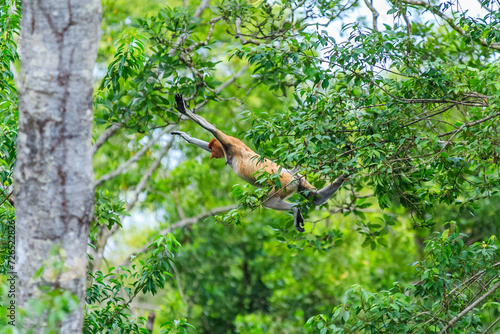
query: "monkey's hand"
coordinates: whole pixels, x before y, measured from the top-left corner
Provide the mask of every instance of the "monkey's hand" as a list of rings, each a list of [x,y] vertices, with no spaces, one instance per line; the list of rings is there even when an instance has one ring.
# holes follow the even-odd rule
[[[184,100],[183,101],[183,96],[180,94],[175,94],[176,108],[180,113],[185,114],[186,114],[186,110]]]
[[[170,134],[174,135],[178,135],[184,138],[189,137],[185,132],[179,131],[173,131]]]
[[[183,138],[183,139],[189,143],[191,143],[191,139],[192,139],[189,135],[184,132],[180,131],[172,131],[171,134],[174,135],[178,135]]]

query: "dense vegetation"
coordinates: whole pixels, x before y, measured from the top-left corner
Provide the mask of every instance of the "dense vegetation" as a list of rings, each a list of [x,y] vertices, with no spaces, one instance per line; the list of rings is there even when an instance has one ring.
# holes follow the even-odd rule
[[[500,91],[500,7],[496,0],[479,0],[472,9],[454,0],[431,1],[395,0],[384,3],[356,0],[175,2],[103,0],[103,33],[99,47],[94,110],[94,169],[96,176],[96,209],[91,232],[85,326],[86,333],[149,333],[183,333],[493,333],[500,329],[500,270],[499,231]],[[210,160],[206,152],[168,134],[176,128],[208,141],[210,135],[175,112],[173,95],[182,92],[191,107],[223,131],[244,140],[255,151],[301,173],[318,188],[345,172],[350,178],[330,202],[319,209],[298,194],[292,198],[306,213],[306,233],[297,233],[288,214],[260,208],[267,192],[243,184],[221,160]],[[17,122],[15,74],[19,61],[16,51],[20,2],[7,0],[0,7],[1,46],[0,68],[1,180],[0,209],[2,246],[8,238],[7,221],[15,216],[12,196]],[[54,287],[26,313],[46,324],[48,331],[76,305],[69,294]],[[8,272],[7,261],[2,261],[3,274]],[[1,308],[0,325],[7,319]],[[1,302],[8,301],[3,288]],[[0,254],[6,260],[4,247]]]

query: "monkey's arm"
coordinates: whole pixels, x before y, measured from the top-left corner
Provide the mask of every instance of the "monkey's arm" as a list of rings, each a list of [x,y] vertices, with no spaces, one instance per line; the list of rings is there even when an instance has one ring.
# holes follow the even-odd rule
[[[193,144],[209,152],[211,152],[211,149],[207,147],[209,143],[204,141],[190,136],[184,132],[180,131],[174,131],[170,133],[173,135],[178,135],[180,136],[189,143],[192,144]]]
[[[337,178],[330,184],[317,191],[311,193],[312,196],[314,196],[313,201],[312,199],[313,204],[314,204],[318,206],[323,204],[331,198],[340,187],[345,180],[347,179],[347,175],[342,175]]]
[[[213,134],[216,139],[224,145],[228,145],[231,141],[231,137],[225,134],[219,130],[202,117],[193,113],[186,108],[184,102],[183,98],[181,94],[176,94],[175,97],[176,105],[176,109],[181,113],[185,115],[206,130]]]

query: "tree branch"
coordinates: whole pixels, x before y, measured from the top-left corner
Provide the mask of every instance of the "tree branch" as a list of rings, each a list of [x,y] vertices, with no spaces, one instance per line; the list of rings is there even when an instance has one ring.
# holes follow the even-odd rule
[[[498,317],[495,321],[490,324],[485,330],[484,333],[488,333],[488,331],[492,330],[495,325],[500,321],[500,317]]]
[[[244,74],[249,67],[249,64],[247,63],[235,74],[230,77],[230,78],[220,85],[215,89],[217,93],[219,93],[224,89],[233,83]]]
[[[11,191],[2,201],[0,204],[0,206],[6,201],[8,201],[14,208],[14,199],[12,198],[11,197],[13,193],[13,191]],[[2,189],[2,191],[5,196],[5,191],[4,193]]]
[[[160,133],[156,138],[151,138],[147,145],[144,146],[135,154],[128,160],[115,170],[109,173],[102,176],[94,182],[94,186],[97,187],[111,179],[121,174],[125,170],[133,163],[139,160],[139,158],[147,152],[151,146],[157,142],[164,134],[168,133],[173,130],[175,126],[166,126]]]
[[[202,213],[190,218],[182,219],[159,232],[158,234],[164,235],[170,233],[174,230],[178,228],[183,228],[188,227],[193,225],[199,221],[204,218],[210,217],[215,215],[221,213],[234,209],[238,206],[235,205],[230,205],[226,206],[220,207]],[[144,247],[133,253],[123,262],[122,262],[121,266],[127,266],[130,262],[130,257],[145,252],[151,243],[153,242],[154,238],[153,238],[148,241]]]
[[[246,64],[235,74],[233,75],[227,80],[217,87],[215,89],[215,94],[217,95],[223,90],[232,84],[239,78],[248,70],[249,66],[250,65]],[[193,107],[192,112],[195,112],[204,106],[209,102],[206,98],[203,102],[201,102]],[[183,120],[189,120],[188,116],[180,115],[180,119]]]
[[[449,110],[455,106],[455,104],[451,104],[448,106],[446,106],[440,110],[430,115],[427,115],[423,117],[417,119],[406,124],[400,127],[403,128],[404,128],[419,122],[423,120],[428,119],[435,116],[443,113]]]
[[[189,53],[196,48],[200,46],[204,46],[208,45],[208,41],[209,42],[213,32],[215,24],[223,19],[222,18],[220,15],[219,17],[212,19],[209,22],[210,26],[209,31],[205,40],[195,43],[188,47],[184,50],[185,53]]]
[[[379,16],[379,14],[375,7],[373,6],[372,1],[374,0],[364,0],[365,3],[372,13],[373,29],[375,32],[379,32],[378,29],[377,25],[377,21]]]
[[[469,312],[480,303],[485,300],[485,299],[499,288],[500,288],[500,281],[498,281],[491,289],[466,308],[456,316],[449,321],[445,327],[441,330],[439,334],[445,334],[448,329],[452,328],[455,322],[457,321]]]
[[[184,32],[177,40],[172,47],[168,52],[169,56],[173,56],[181,44],[183,44],[188,37],[190,35],[186,32]],[[209,6],[209,1],[211,0],[202,0],[202,1],[195,11],[193,15],[194,18],[199,18],[205,9]]]
[[[134,190],[131,200],[127,203],[126,207],[126,211],[129,211],[133,208],[137,201],[140,193],[146,186],[147,182],[149,179],[160,165],[161,164],[161,160],[168,152],[172,145],[173,141],[173,135],[172,137],[164,148],[160,152],[159,157],[152,163],[150,167],[142,177]],[[100,227],[98,242],[95,250],[93,266],[92,270],[95,272],[99,270],[101,266],[105,247],[110,237],[118,230],[119,226],[120,225],[116,224],[110,229],[105,226]],[[120,221],[124,218],[120,217]]]
[[[210,0],[202,0],[202,1],[195,11],[193,15],[195,18],[199,18],[203,12],[209,5]]]
[[[149,179],[160,165],[163,157],[167,154],[171,147],[173,142],[173,136],[172,136],[165,147],[161,150],[158,158],[152,163],[150,167],[142,177],[139,182],[134,191],[132,195],[131,200],[127,203],[126,210],[127,211],[131,210],[135,204],[141,191],[145,188]]]
[[[127,117],[122,120],[122,121],[118,123],[114,123],[111,127],[107,128],[98,138],[92,147],[92,155],[96,155],[95,154],[100,147],[112,136],[121,128],[123,127],[128,117]]]
[[[249,44],[251,43],[256,45],[260,45],[260,42],[257,41],[253,39],[249,39],[245,40],[241,32],[241,19],[240,17],[236,17],[235,25],[236,29],[236,32],[235,37],[240,39],[240,41],[242,44],[243,45]]]
[[[438,137],[443,137],[449,135],[455,135],[455,133],[460,131],[464,128],[468,128],[484,122],[493,118],[500,116],[500,112],[498,112],[494,114],[476,121],[469,123],[467,123],[463,125],[459,128],[455,130],[438,135]]]
[[[429,3],[423,1],[417,0],[404,0],[407,4],[415,6],[422,6],[431,12],[437,15],[447,22],[450,27],[456,31],[463,37],[466,33],[462,28],[455,24],[454,20],[438,10],[436,6],[434,6]],[[483,39],[478,39],[479,43],[484,46],[493,49],[500,50],[500,43],[495,43],[489,44]]]

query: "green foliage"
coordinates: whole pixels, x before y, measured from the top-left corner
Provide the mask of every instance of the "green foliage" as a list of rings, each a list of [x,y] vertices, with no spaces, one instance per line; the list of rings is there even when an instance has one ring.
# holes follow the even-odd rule
[[[24,333],[36,333],[37,329],[43,326],[45,329],[45,333],[57,333],[61,323],[69,314],[77,310],[79,306],[79,302],[77,297],[69,291],[58,289],[52,289],[48,287],[42,288],[42,293],[36,298],[31,299],[22,311],[17,308],[16,321],[16,327],[20,327]],[[28,317],[31,319],[37,319],[37,326],[30,328],[23,327],[23,319]]]
[[[453,333],[475,333],[484,329],[486,324],[492,321],[491,314],[499,312],[499,305],[495,301],[500,296],[498,274],[500,255],[498,239],[493,236],[487,241],[475,243],[469,247],[465,245],[464,240],[467,236],[457,232],[452,232],[448,229],[429,240],[426,246],[424,260],[413,263],[415,280],[413,284],[395,282],[390,289],[373,293],[368,292],[361,285],[355,285],[345,293],[345,302],[335,307],[331,316],[318,315],[309,319],[306,326],[313,333],[433,333],[451,328]],[[473,312],[466,312],[469,307]]]
[[[121,225],[120,221],[122,216],[127,216],[128,214],[125,210],[125,202],[121,200],[110,197],[108,191],[104,190],[96,190],[95,209],[94,213],[96,220],[96,224],[92,224],[91,229],[91,238],[93,239],[97,229],[100,226],[106,226],[109,230],[116,224]]]
[[[412,26],[412,35],[408,36],[406,28],[396,25],[380,32],[369,30],[359,24],[348,24],[342,29],[350,35],[346,41],[339,43],[323,31],[317,38],[306,36],[296,51],[287,44],[280,49],[280,58],[293,57],[296,74],[292,74],[311,85],[299,85],[294,95],[298,104],[287,111],[275,114],[265,120],[255,117],[249,135],[257,146],[262,140],[275,143],[277,159],[285,165],[300,166],[307,172],[330,179],[341,172],[350,173],[355,186],[373,188],[381,209],[400,203],[413,212],[415,225],[424,226],[434,224],[425,217],[440,203],[460,205],[464,210],[471,209],[471,204],[478,197],[487,197],[498,192],[497,150],[499,137],[495,119],[498,115],[498,62],[491,59],[493,50],[481,48],[482,57],[486,62],[479,60],[477,51],[470,44],[483,42],[464,38],[454,42],[452,53],[435,51],[436,47],[443,48],[441,39],[453,37],[436,33],[426,27],[426,23],[415,21]],[[261,73],[275,72],[276,68],[268,68],[266,57],[258,57],[255,49],[247,49],[237,54],[256,65]],[[323,69],[319,59],[310,56],[318,46],[326,49],[329,67]],[[290,61],[281,63],[278,69],[287,73]],[[269,48],[265,55],[270,58],[277,50]],[[488,14],[487,19],[493,22],[493,15]]]
[[[154,296],[160,289],[164,288],[165,283],[172,274],[173,257],[180,245],[171,234],[164,236],[158,235],[147,248],[151,253],[146,260],[141,260],[141,253],[134,257],[131,269],[123,266],[119,268],[111,267],[106,275],[101,271],[89,272],[89,277],[92,285],[87,289],[86,298],[86,314],[84,328],[84,333],[106,333],[110,331],[114,333],[149,333],[145,328],[147,319],[130,315],[130,303],[141,293],[145,294],[149,292]],[[184,328],[190,325],[183,322],[178,328]]]
[[[198,1],[184,7],[162,8],[158,1],[104,0],[103,36],[99,45],[97,72],[102,78],[94,94],[95,138],[116,124],[123,127],[94,154],[96,176],[108,175],[126,163],[127,168],[98,187],[90,242],[96,251],[103,251],[107,236],[123,225],[126,230],[115,235],[106,255],[106,269],[90,271],[85,312],[85,333],[146,333],[148,320],[138,301],[144,301],[156,307],[155,333],[192,333],[193,325],[198,332],[281,333],[437,332],[469,306],[481,301],[453,323],[449,332],[464,333],[485,330],[498,316],[498,245],[497,239],[489,237],[498,231],[499,149],[499,10],[496,1],[480,1],[488,9],[482,17],[472,17],[454,1],[426,2],[391,1],[388,13],[394,20],[368,26],[363,18],[354,18],[363,1],[214,1],[197,16]],[[173,93],[183,93],[190,107],[226,133],[246,140],[256,152],[300,173],[319,188],[342,173],[351,175],[334,199],[317,209],[302,195],[291,198],[306,216],[306,234],[295,231],[290,215],[261,209],[269,190],[282,188],[277,175],[260,175],[262,190],[234,184],[240,182],[220,160],[212,161],[198,148],[183,142],[160,139],[139,156],[135,156],[168,126],[180,125],[193,136],[209,141],[211,137],[190,122],[184,122],[173,108]],[[7,221],[14,219],[14,208],[6,198],[12,190],[12,172],[16,156],[17,96],[12,70],[18,62],[15,40],[19,30],[20,3],[7,0],[0,5],[0,176],[2,183],[0,213],[0,259],[6,259]],[[33,312],[53,328],[77,303],[69,293],[55,289],[40,297]],[[238,201],[238,208],[204,222],[192,220],[203,212],[227,206]],[[123,206],[132,191],[138,203],[128,214]],[[171,235],[157,230],[172,231],[184,245],[177,257],[178,244]],[[445,222],[456,220],[457,231],[442,230]],[[432,231],[440,231],[424,248],[421,244]],[[341,38],[333,34],[330,23],[341,26]],[[135,248],[141,250],[129,267],[128,258]],[[148,172],[156,160],[161,162],[157,171]],[[146,249],[141,242],[156,234]],[[7,272],[7,262],[2,260],[2,272]],[[472,235],[468,241],[458,229]],[[127,224],[120,220],[130,213]],[[167,155],[159,155],[170,144]],[[169,4],[182,6],[182,0]]]
[[[390,286],[393,280],[404,280],[409,267],[405,264],[413,260],[411,239],[389,236],[388,247],[375,252],[360,248],[361,238],[348,224],[334,237],[335,247],[326,252],[317,250],[309,244],[317,241],[327,243],[331,240],[323,240],[315,235],[306,240],[297,242],[303,249],[290,248],[286,241],[276,241],[280,232],[267,228],[263,229],[257,224],[245,224],[238,226],[213,225],[207,223],[199,223],[191,230],[180,234],[179,240],[193,240],[184,245],[176,264],[180,276],[176,284],[180,285],[188,304],[169,302],[166,310],[158,316],[165,317],[188,317],[197,329],[209,328],[214,332],[224,333],[228,330],[245,333],[262,332],[278,333],[287,329],[292,332],[300,332],[306,320],[313,315],[330,311],[332,302],[340,302],[342,294],[353,282],[360,282],[381,288]],[[265,221],[271,226],[279,224],[279,213],[273,215],[267,210],[256,218]],[[298,238],[297,232],[291,229],[289,238],[293,240],[292,235]],[[290,245],[297,245],[290,240]]]
[[[437,294],[440,286],[450,290],[492,264],[478,262],[480,247],[474,241],[488,238],[499,226],[494,220],[498,199],[498,74],[498,6],[492,2],[482,4],[492,10],[481,18],[472,18],[449,0],[430,5],[391,1],[389,13],[395,21],[373,26],[347,16],[365,3],[358,1],[267,2],[255,1],[221,1],[206,9],[200,17],[194,17],[195,7],[167,8],[135,20],[115,43],[117,51],[96,94],[96,122],[100,131],[114,122],[123,122],[128,130],[119,133],[119,140],[107,143],[96,160],[103,175],[128,159],[160,128],[178,123],[191,135],[208,141],[211,137],[190,122],[183,122],[173,107],[173,93],[183,93],[190,107],[226,133],[247,140],[258,153],[306,176],[318,189],[342,173],[351,175],[334,200],[317,209],[302,195],[291,198],[305,214],[307,234],[296,233],[290,216],[261,209],[270,189],[282,187],[276,175],[262,175],[262,190],[234,184],[239,182],[220,161],[212,161],[198,148],[182,142],[174,144],[174,159],[163,163],[164,170],[153,175],[140,202],[141,214],[156,213],[159,227],[194,226],[176,233],[185,247],[176,262],[178,276],[172,287],[165,287],[157,317],[175,327],[171,316],[191,322],[199,331],[255,333],[300,332],[307,318],[331,312],[331,305],[343,303],[333,320],[321,315],[312,324],[322,334],[337,326],[346,332],[374,328],[404,332],[410,325],[431,320],[426,312],[437,312],[443,303],[454,303],[455,310],[439,315],[445,322],[475,298],[472,293],[460,300]],[[126,172],[103,186],[118,198],[135,185],[151,160],[144,158]],[[439,245],[429,243],[424,256],[421,244],[432,230],[443,232],[443,224],[451,220],[472,236],[462,245],[458,234]],[[201,213],[237,201],[238,208],[203,222],[183,224]],[[474,328],[485,329],[494,319],[484,317],[487,311],[475,310],[464,317]],[[321,22],[337,22],[348,17],[341,31],[345,39],[334,36]],[[438,249],[446,257],[432,262],[431,249]],[[432,320],[427,324],[429,332],[442,327],[442,322]],[[441,280],[423,280],[422,267]],[[409,269],[422,282],[418,286],[407,273]],[[454,278],[447,259],[456,261]],[[413,270],[406,264],[421,259]],[[493,272],[492,267],[483,273],[485,278]],[[238,73],[248,65],[248,74]],[[408,219],[417,230],[408,229]],[[344,298],[343,292],[356,283]],[[458,331],[466,326],[457,322]]]
[[[167,322],[161,325],[162,328],[165,327],[165,329],[160,331],[160,333],[175,334],[181,334],[188,333],[189,328],[190,329],[194,329],[196,328],[188,323],[187,323],[185,319],[180,319],[182,320],[176,320]]]
[[[12,0],[4,0],[0,6],[0,31],[1,35],[0,44],[0,84],[2,95],[7,91],[13,90],[15,93],[15,88],[12,82],[13,74],[11,70],[11,63],[18,59],[16,40],[16,36],[19,36],[21,11],[20,1]]]
[[[18,59],[16,39],[19,34],[20,14],[20,2],[7,0],[0,4],[0,119],[0,228],[0,273],[5,274],[10,271],[8,265],[8,259],[11,246],[9,243],[9,222],[13,221],[15,217],[15,212],[12,203],[12,178],[16,155],[17,128],[18,124],[17,97],[17,91],[13,81],[12,65]]]
[[[134,25],[138,30],[131,29],[122,34],[121,38],[116,43],[117,51],[97,92],[95,102],[98,107],[96,115],[96,124],[111,123],[125,118],[128,127],[133,131],[146,132],[149,128],[177,121],[177,115],[171,108],[173,97],[171,93],[179,91],[187,95],[198,95],[198,99],[204,98],[204,93],[213,95],[216,83],[210,73],[217,63],[209,61],[203,57],[190,57],[186,59],[181,55],[169,52],[173,49],[178,48],[181,43],[192,52],[210,48],[206,43],[198,42],[191,35],[201,21],[194,19],[190,10],[164,8],[155,15],[144,19],[139,18],[134,21]],[[190,78],[184,75],[187,62],[194,68],[194,77]]]

